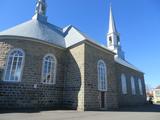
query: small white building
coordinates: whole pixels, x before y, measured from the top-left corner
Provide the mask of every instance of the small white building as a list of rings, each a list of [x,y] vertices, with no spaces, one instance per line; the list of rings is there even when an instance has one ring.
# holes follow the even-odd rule
[[[160,86],[159,86],[153,90],[153,99],[154,97],[153,101],[154,99],[154,103],[160,103]]]

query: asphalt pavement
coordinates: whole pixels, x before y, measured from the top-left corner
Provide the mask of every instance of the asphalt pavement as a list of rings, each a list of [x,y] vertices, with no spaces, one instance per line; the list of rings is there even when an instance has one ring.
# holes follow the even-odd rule
[[[122,108],[116,111],[90,111],[82,112],[66,110],[59,110],[41,111],[33,111],[35,112],[28,111],[22,112],[24,111],[14,112],[16,111],[1,112],[0,115],[0,120],[160,120],[160,105],[145,105],[145,106],[127,107]]]

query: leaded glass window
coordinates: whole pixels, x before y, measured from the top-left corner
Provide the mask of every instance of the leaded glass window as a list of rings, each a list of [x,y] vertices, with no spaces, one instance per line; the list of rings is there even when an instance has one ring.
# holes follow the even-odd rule
[[[136,95],[136,94],[135,81],[134,77],[131,77],[131,86],[132,94],[135,95]]]
[[[121,74],[121,84],[122,92],[123,94],[127,94],[127,83],[125,74]]]
[[[143,94],[142,82],[141,79],[138,79],[139,89],[140,95],[144,95]]]
[[[25,54],[23,50],[19,49],[16,49],[12,50],[9,54],[7,62],[6,66],[7,64],[5,72],[4,81],[10,81],[15,82],[15,81],[17,82],[21,80],[21,78],[23,67]]]
[[[103,60],[99,60],[98,63],[97,67],[98,73],[98,89],[101,91],[106,91],[107,89],[107,70],[105,62]]]
[[[54,56],[55,55],[50,54],[48,55],[47,55],[43,58],[43,62],[42,75],[42,83],[47,84],[55,84],[56,72],[56,60]]]

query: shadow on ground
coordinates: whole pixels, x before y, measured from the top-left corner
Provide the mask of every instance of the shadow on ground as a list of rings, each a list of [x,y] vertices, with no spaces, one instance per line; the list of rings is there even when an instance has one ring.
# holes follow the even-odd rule
[[[108,110],[108,112],[112,111],[113,112],[160,112],[160,103],[159,105],[157,104],[152,104],[154,105],[148,104],[141,106],[130,106],[122,107],[117,110]],[[60,109],[22,109],[24,110],[20,109],[16,110],[14,109],[12,110],[0,110],[0,114],[13,113],[39,113],[45,111],[56,111]],[[71,110],[61,109],[59,110],[64,111],[69,111]],[[104,111],[98,111],[101,112],[106,112]]]
[[[117,111],[122,112],[160,112],[160,103],[159,105],[157,104],[145,104],[147,105],[139,106],[131,106],[127,107],[129,106],[125,107],[122,107]]]

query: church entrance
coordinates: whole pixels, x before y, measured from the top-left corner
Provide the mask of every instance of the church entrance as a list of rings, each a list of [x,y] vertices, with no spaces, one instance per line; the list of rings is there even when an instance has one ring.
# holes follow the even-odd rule
[[[101,109],[104,109],[105,107],[105,92],[101,92]]]

